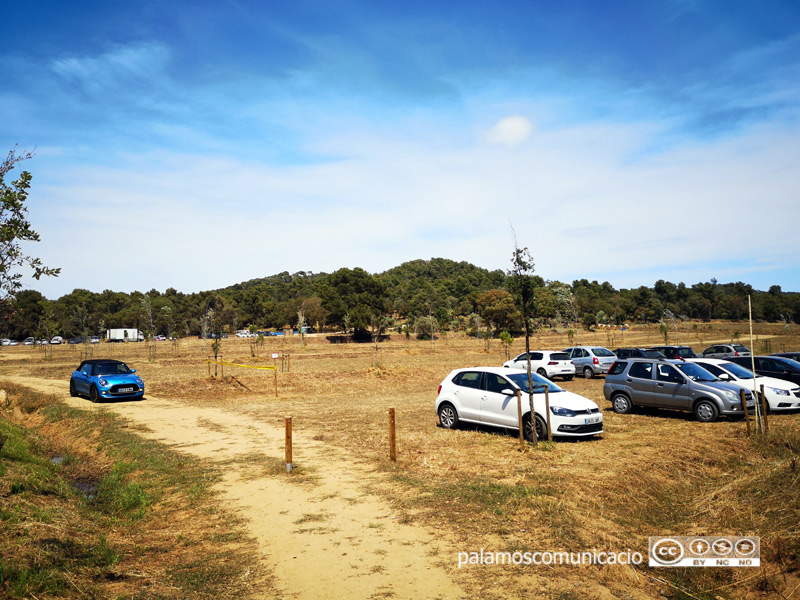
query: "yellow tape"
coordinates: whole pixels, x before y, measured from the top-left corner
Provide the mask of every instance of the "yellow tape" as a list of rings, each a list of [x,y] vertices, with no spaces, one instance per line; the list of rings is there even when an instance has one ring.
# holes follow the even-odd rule
[[[212,360],[206,360],[207,363],[229,366],[244,368],[263,370],[275,370],[278,368],[275,366],[256,366],[239,364],[222,361],[216,362]]]

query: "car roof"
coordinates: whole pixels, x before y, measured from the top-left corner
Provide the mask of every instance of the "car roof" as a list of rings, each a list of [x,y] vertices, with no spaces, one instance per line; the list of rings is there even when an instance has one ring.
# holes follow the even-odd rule
[[[87,364],[93,365],[100,364],[126,364],[121,361],[113,359],[91,359],[80,362],[81,367]]]
[[[712,358],[699,356],[694,358],[686,358],[685,361],[696,362],[706,362],[710,364],[721,364],[728,363],[732,362],[728,359]]]
[[[494,366],[476,366],[472,367],[468,367],[455,369],[450,373],[453,374],[469,371],[479,371],[493,373],[501,375],[516,372],[528,372],[524,369],[520,369]]]

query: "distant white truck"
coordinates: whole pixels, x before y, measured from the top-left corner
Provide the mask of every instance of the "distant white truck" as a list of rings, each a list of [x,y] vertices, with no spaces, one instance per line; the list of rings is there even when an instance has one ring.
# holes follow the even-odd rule
[[[135,342],[144,341],[144,334],[136,329],[134,328],[120,328],[116,329],[108,329],[106,332],[106,338],[107,342]]]

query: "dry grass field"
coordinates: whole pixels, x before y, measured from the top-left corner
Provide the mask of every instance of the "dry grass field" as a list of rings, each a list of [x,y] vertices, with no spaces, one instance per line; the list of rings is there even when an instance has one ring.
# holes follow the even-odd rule
[[[394,337],[379,344],[332,343],[325,337],[270,338],[253,357],[249,341],[233,338],[222,340],[222,360],[254,367],[273,364],[271,353],[288,355],[288,371],[277,372],[278,393],[275,397],[273,372],[228,366],[214,378],[213,367],[204,362],[204,341],[193,339],[158,343],[154,361],[144,344],[103,344],[90,348],[94,358],[109,357],[124,360],[144,378],[149,396],[179,405],[199,415],[231,414],[279,432],[287,415],[293,416],[295,441],[310,448],[296,458],[298,473],[282,474],[278,444],[251,449],[249,461],[265,463],[255,470],[273,486],[295,489],[299,501],[314,502],[314,485],[333,498],[337,478],[351,495],[357,484],[365,506],[376,499],[398,520],[441,542],[424,550],[459,594],[431,588],[423,597],[588,599],[592,598],[800,598],[800,469],[800,414],[770,416],[770,436],[747,439],[743,422],[698,423],[688,414],[656,410],[616,416],[602,396],[603,379],[577,379],[559,385],[596,401],[605,413],[605,433],[601,438],[529,445],[521,452],[515,433],[472,427],[451,431],[437,427],[433,406],[439,383],[452,368],[501,364],[505,358],[496,339],[486,348],[484,342],[455,333],[434,342]],[[458,551],[635,551],[647,555],[648,535],[761,535],[762,569],[652,569],[646,566],[457,566]],[[83,347],[57,346],[47,358],[41,348],[17,347],[0,350],[0,376],[66,397],[68,376],[81,360]],[[532,347],[555,350],[578,343],[611,347],[651,345],[664,342],[656,327],[581,332],[571,341],[565,333],[545,332],[531,340]],[[688,324],[670,335],[670,343],[689,344],[698,352],[713,342],[737,340],[749,346],[747,324]],[[754,348],[758,353],[800,349],[800,329],[758,323]],[[335,514],[303,509],[301,523],[317,524],[303,533],[319,537],[321,546],[334,529]],[[387,408],[396,408],[398,461],[388,460]],[[195,419],[198,435],[231,426],[206,416]],[[396,589],[348,595],[343,588],[342,597],[414,597]],[[275,596],[254,593],[254,597],[294,597],[279,585],[283,568],[278,561],[272,573],[278,579]],[[317,567],[336,573],[345,563],[334,557]],[[143,419],[149,405],[146,398],[136,409]],[[525,348],[518,338],[511,351],[512,357]],[[108,405],[127,414],[121,402]],[[382,548],[373,551],[390,561]],[[334,542],[339,549],[348,536]],[[146,426],[160,428],[155,419]]]

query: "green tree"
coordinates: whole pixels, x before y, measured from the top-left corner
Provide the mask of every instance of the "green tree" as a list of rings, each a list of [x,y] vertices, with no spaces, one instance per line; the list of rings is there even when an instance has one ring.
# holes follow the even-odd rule
[[[525,335],[525,344],[529,393],[530,418],[531,422],[531,437],[533,442],[537,443],[536,424],[536,416],[533,399],[533,382],[531,373],[530,350],[530,340],[535,299],[534,264],[533,259],[527,248],[519,248],[514,235],[514,248],[512,256],[512,269],[508,272],[509,278],[509,286],[513,291],[521,313]]]
[[[21,289],[22,269],[32,269],[34,279],[38,280],[42,275],[57,276],[61,269],[45,267],[40,259],[24,254],[21,242],[36,242],[40,240],[39,234],[33,230],[27,218],[27,209],[25,205],[32,176],[26,171],[21,172],[19,178],[9,184],[4,179],[19,163],[32,157],[32,153],[24,152],[17,156],[15,147],[0,164],[0,310],[5,317],[8,313],[9,305],[15,294]]]

